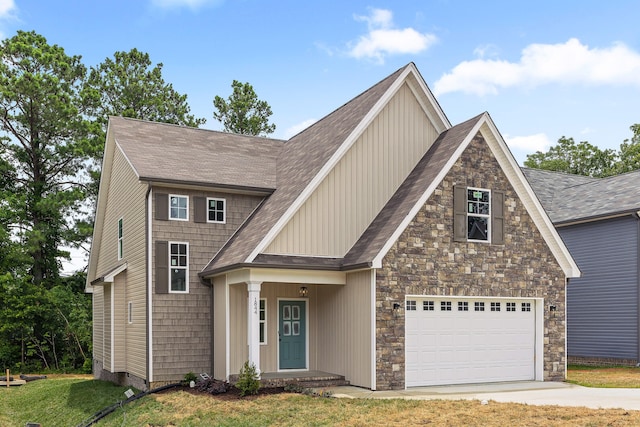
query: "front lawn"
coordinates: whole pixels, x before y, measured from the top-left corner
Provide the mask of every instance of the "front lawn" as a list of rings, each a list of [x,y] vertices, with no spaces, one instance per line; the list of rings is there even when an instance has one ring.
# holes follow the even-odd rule
[[[340,399],[315,397],[287,393],[246,398],[238,400],[222,399],[206,395],[195,395],[183,390],[148,395],[120,408],[100,422],[98,426],[110,427],[133,426],[304,426],[420,425],[424,424],[435,425],[527,426],[534,425],[559,426],[573,425],[590,426],[610,425],[615,426],[640,426],[640,411],[526,405],[490,402],[484,406],[478,401],[433,400],[429,401],[406,400]],[[31,382],[24,386],[0,389],[0,425],[22,427],[29,421],[38,422],[47,427],[78,425],[98,411],[124,398],[126,388],[84,377],[59,377]],[[568,381],[588,386],[625,387],[640,387],[640,368],[587,368],[571,366]]]
[[[640,368],[632,367],[602,367],[580,366],[570,365],[568,369],[567,382],[577,384],[588,387],[605,388],[640,388]]]

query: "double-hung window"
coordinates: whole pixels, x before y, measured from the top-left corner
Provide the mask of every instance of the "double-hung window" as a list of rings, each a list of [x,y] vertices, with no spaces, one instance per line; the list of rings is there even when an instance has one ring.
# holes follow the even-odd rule
[[[504,216],[505,193],[500,190],[454,185],[454,229],[453,237],[456,242],[481,242],[495,244],[504,244],[505,223]]]
[[[169,284],[169,291],[177,293],[188,293],[188,243],[180,243],[170,242],[169,244],[170,254],[169,252],[170,263],[169,267],[170,271]]]
[[[488,190],[473,188],[467,188],[467,239],[473,241],[489,241],[490,229],[490,191]]]
[[[188,208],[189,210],[188,202],[189,198],[187,196],[175,195],[169,195],[169,219],[174,220],[188,221]]]
[[[226,200],[219,198],[207,198],[207,222],[214,223],[226,223]]]
[[[264,298],[260,298],[259,309],[259,334],[260,344],[267,344],[267,332],[266,328],[267,324],[267,300]]]

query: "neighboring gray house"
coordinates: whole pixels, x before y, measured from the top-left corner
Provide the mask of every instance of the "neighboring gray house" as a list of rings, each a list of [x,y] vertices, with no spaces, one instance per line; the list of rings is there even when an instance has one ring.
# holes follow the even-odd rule
[[[569,363],[628,364],[636,365],[640,360],[639,316],[640,260],[640,171],[633,172],[606,178],[595,178],[524,168],[524,173],[546,210],[582,272],[582,277],[571,280],[567,293],[567,333]]]
[[[413,63],[406,65],[289,140],[282,141],[113,117],[108,128],[86,289],[94,295],[94,376],[147,388],[182,379],[187,372],[206,372],[223,381],[234,377],[247,360],[255,364],[264,380],[287,376],[337,376],[357,386],[380,390],[426,385],[528,380],[564,380],[566,371],[564,302],[567,279],[581,274],[487,112],[452,127]]]

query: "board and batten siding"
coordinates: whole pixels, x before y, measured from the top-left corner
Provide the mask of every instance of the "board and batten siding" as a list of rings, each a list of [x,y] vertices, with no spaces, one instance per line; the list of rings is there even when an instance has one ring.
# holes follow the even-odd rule
[[[115,267],[126,262],[128,268],[115,278],[115,302],[114,311],[116,315],[114,329],[119,331],[114,362],[116,372],[127,372],[141,378],[146,378],[146,331],[147,327],[146,304],[146,199],[147,186],[140,182],[120,149],[116,146],[114,150],[111,178],[104,217],[104,225],[101,238],[96,272],[99,277]],[[123,259],[118,261],[118,221],[121,217],[123,221]],[[132,323],[128,323],[128,302],[134,307]],[[94,319],[100,315],[101,307],[94,307]],[[112,327],[106,320],[102,326],[106,330]],[[105,362],[103,367],[109,371],[111,365]],[[94,347],[98,342],[94,334]]]
[[[372,346],[373,342],[372,321],[372,298],[374,269],[347,274],[347,282],[345,286],[317,286],[317,301],[316,306],[318,321],[317,336],[318,359],[317,370],[340,374],[353,385],[369,388],[373,388],[372,379]]]
[[[351,248],[437,138],[438,133],[423,111],[412,90],[404,84],[348,151],[267,248],[264,253],[342,257]]]
[[[567,343],[569,356],[604,358],[638,359],[638,302],[639,222],[637,218],[631,216],[561,227],[557,229],[582,272],[582,278],[572,279],[567,287]]]

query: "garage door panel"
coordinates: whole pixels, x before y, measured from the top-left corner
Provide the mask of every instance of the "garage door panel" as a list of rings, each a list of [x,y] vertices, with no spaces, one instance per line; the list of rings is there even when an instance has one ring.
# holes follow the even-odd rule
[[[535,378],[535,321],[534,300],[514,300],[501,298],[476,300],[468,298],[415,297],[415,310],[406,310],[406,385],[411,386],[523,380],[530,380]],[[433,310],[423,310],[423,301],[432,301]],[[444,311],[443,307],[451,307],[451,311]]]

